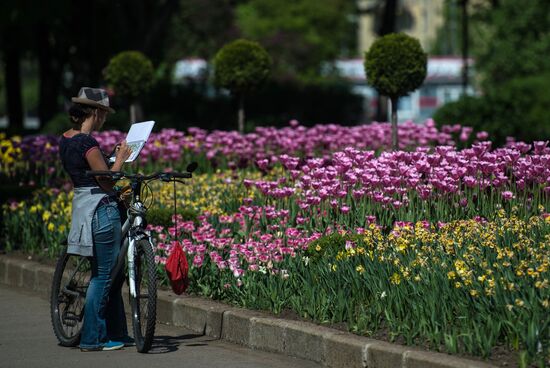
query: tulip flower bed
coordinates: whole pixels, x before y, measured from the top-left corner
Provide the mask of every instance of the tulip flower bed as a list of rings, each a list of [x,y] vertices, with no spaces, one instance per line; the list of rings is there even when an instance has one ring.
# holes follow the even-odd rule
[[[549,353],[549,297],[550,218],[538,215],[524,221],[501,210],[494,221],[476,220],[460,220],[437,226],[426,222],[398,224],[387,235],[379,225],[372,224],[358,233],[329,230],[322,238],[319,233],[308,237],[298,229],[291,227],[273,234],[260,231],[242,216],[234,216],[213,224],[204,217],[198,226],[188,222],[179,223],[185,238],[182,243],[193,264],[191,291],[246,307],[270,310],[277,313],[290,309],[302,317],[325,323],[344,322],[352,332],[369,335],[385,330],[394,339],[399,339],[409,344],[418,343],[451,353],[462,352],[488,357],[496,346],[504,345],[516,350],[524,350],[528,357],[543,357]],[[159,251],[168,253],[174,242],[158,242]]]
[[[158,133],[152,133],[149,142],[140,153],[140,159],[132,168],[146,171],[158,168],[158,162],[162,162],[163,168],[183,169],[188,162],[196,160],[203,171],[236,167],[242,168],[255,166],[258,160],[266,160],[270,163],[275,163],[279,154],[285,153],[301,157],[330,157],[332,153],[347,147],[369,150],[382,151],[391,146],[390,131],[390,123],[378,123],[348,127],[337,125],[319,125],[309,128],[300,125],[295,121],[291,121],[290,126],[280,129],[265,127],[258,127],[251,133],[243,135],[233,131],[215,131],[210,133],[198,128],[189,128],[187,132],[165,129]],[[0,174],[24,182],[30,181],[43,185],[54,182],[59,175],[63,176],[58,157],[58,137],[45,135],[8,138],[4,135],[0,135]],[[470,138],[471,128],[458,125],[443,127],[441,131],[436,128],[433,121],[429,120],[421,125],[410,122],[400,125],[399,136],[401,150],[445,144],[455,145],[456,141],[465,142]],[[116,144],[124,138],[124,133],[117,131],[106,131],[93,134],[105,152],[110,152]],[[487,138],[481,133],[482,138]]]
[[[385,152],[390,136],[382,124],[375,127],[320,126],[312,128],[296,126],[282,129],[258,128],[252,135],[240,136],[233,132],[207,132],[190,128],[187,135],[174,131],[162,131],[142,155],[141,171],[161,170],[159,162],[176,168],[184,166],[189,157],[200,156],[207,168],[187,185],[177,187],[177,206],[186,212],[166,221],[155,215],[149,227],[156,240],[159,274],[166,283],[162,267],[172,248],[181,243],[190,260],[192,281],[189,291],[250,308],[264,309],[279,313],[289,309],[301,317],[324,323],[344,323],[353,332],[373,336],[385,335],[408,344],[420,344],[451,353],[463,352],[488,357],[498,346],[519,352],[520,362],[544,362],[550,355],[550,287],[549,283],[550,233],[550,151],[547,142],[524,143],[511,141],[504,147],[495,149],[482,133],[474,145],[457,148],[471,132],[465,127],[448,127],[439,132],[429,123],[420,128],[406,127],[401,134],[409,134],[402,151]],[[3,210],[8,244],[27,246],[30,252],[41,252],[40,245],[60,244],[69,227],[70,188],[37,191],[33,200],[6,205]],[[148,201],[149,207],[170,211],[173,203],[172,187],[155,183]],[[102,136],[102,146],[111,147],[121,136],[109,131]],[[56,255],[59,248],[48,246],[48,254]]]

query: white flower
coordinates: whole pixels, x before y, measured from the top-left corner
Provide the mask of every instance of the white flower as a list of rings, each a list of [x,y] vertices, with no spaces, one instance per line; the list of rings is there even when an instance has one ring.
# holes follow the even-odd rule
[[[380,296],[381,299],[385,298],[387,295],[386,291],[383,291]]]

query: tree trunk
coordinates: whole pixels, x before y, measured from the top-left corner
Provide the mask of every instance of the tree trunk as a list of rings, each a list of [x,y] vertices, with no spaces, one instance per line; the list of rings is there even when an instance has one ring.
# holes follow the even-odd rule
[[[245,117],[244,104],[244,96],[243,94],[239,94],[238,98],[239,102],[238,117],[238,129],[241,134],[245,133],[244,132]]]
[[[389,99],[385,96],[379,94],[377,101],[376,121],[379,122],[386,122],[388,121],[387,116],[388,118],[388,103]]]
[[[468,86],[468,55],[469,43],[468,14],[467,8],[468,4],[468,0],[461,0],[462,14],[462,57],[463,61],[462,78],[462,83],[463,95],[466,95]]]
[[[395,152],[399,149],[398,140],[398,127],[397,112],[398,98],[391,98],[391,113],[392,135],[392,147]]]
[[[396,28],[397,5],[397,0],[385,0],[384,8],[382,16],[382,21],[379,28],[377,32],[379,36],[383,36],[387,34],[394,33]]]
[[[382,16],[382,21],[380,27],[377,31],[378,36],[383,36],[392,33],[396,31],[397,4],[397,0],[384,0],[384,6]],[[379,122],[386,122],[388,113],[387,107],[388,103],[388,98],[384,96],[380,95],[377,102],[377,109],[376,120]]]
[[[6,102],[9,122],[8,132],[11,134],[19,134],[24,131],[23,120],[23,109],[21,87],[20,52],[20,48],[19,41],[17,36],[19,31],[16,27],[8,27],[4,34],[3,45],[3,51],[5,63]]]
[[[140,103],[138,102],[133,102],[130,106],[130,122],[131,124],[142,121],[143,119],[143,111]]]
[[[37,41],[37,53],[39,65],[40,82],[39,87],[39,98],[38,113],[40,121],[42,127],[60,111],[58,99],[61,85],[62,67],[63,62],[59,56],[54,55],[53,48],[49,41],[50,29],[44,25],[39,25],[36,27]]]

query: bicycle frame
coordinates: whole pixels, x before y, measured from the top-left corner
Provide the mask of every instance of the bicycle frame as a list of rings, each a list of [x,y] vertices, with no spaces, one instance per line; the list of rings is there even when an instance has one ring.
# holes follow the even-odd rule
[[[124,264],[125,256],[128,264],[130,291],[132,296],[136,297],[134,267],[133,269],[134,253],[134,243],[139,240],[146,238],[153,249],[153,245],[150,234],[145,228],[145,216],[146,210],[140,198],[142,185],[152,179],[159,179],[165,181],[173,180],[179,182],[178,178],[191,178],[193,173],[197,167],[197,163],[193,162],[186,167],[186,173],[175,173],[161,172],[151,175],[146,176],[140,175],[127,175],[122,172],[100,171],[87,171],[87,175],[102,176],[111,176],[117,180],[123,177],[132,177],[131,185],[132,191],[132,200],[127,212],[128,218],[122,226],[122,234],[124,238],[116,265],[111,272],[111,280],[115,281]]]
[[[125,258],[128,266],[128,278],[130,293],[133,297],[136,297],[135,279],[134,268],[135,242],[142,239],[147,239],[152,248],[154,248],[150,233],[144,227],[146,210],[140,198],[142,182],[137,180],[132,186],[133,199],[127,212],[128,216],[122,227],[122,232],[123,240],[118,258],[117,263],[111,272],[111,280],[115,280],[124,266]]]

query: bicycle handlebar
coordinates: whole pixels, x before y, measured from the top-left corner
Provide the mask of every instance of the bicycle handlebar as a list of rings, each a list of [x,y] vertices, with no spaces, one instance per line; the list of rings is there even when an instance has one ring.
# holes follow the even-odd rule
[[[132,179],[137,179],[141,181],[148,180],[159,179],[164,181],[168,181],[172,179],[179,178],[192,178],[192,173],[190,172],[181,173],[175,172],[159,172],[152,174],[148,175],[138,174],[132,174],[126,173],[122,171],[107,171],[109,170],[99,171],[87,170],[85,174],[88,176],[108,176],[115,180],[119,180],[123,178]]]

